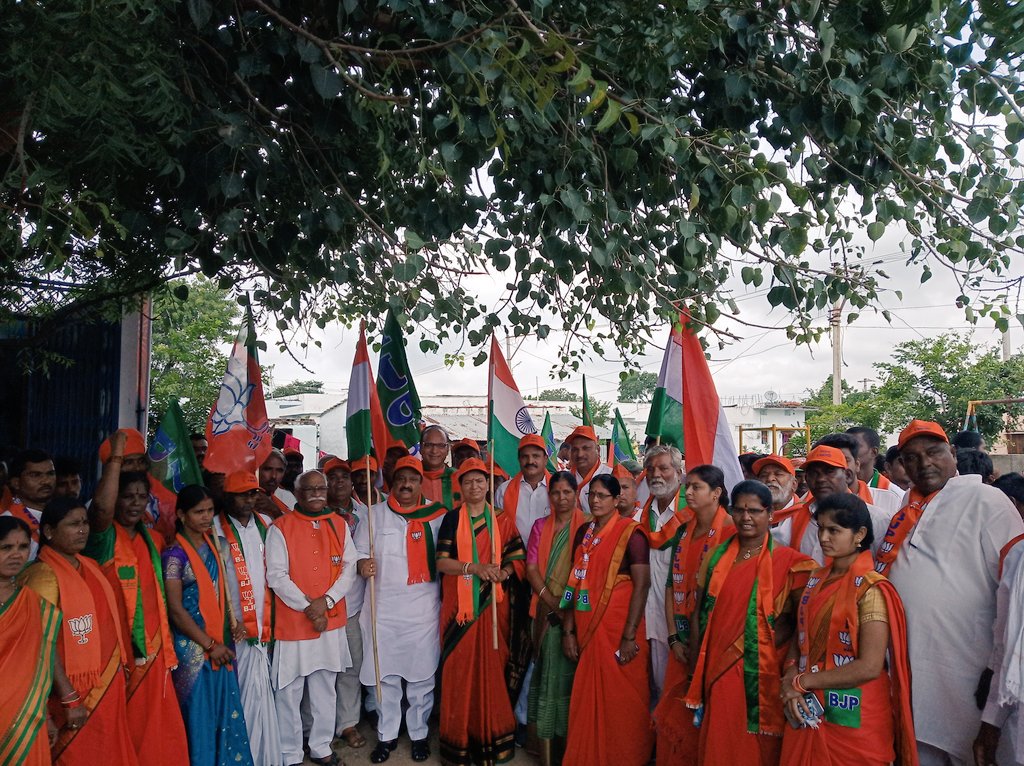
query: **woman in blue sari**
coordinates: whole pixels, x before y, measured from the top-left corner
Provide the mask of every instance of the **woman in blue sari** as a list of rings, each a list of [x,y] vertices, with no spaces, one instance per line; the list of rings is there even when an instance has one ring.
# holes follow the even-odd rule
[[[235,634],[245,630],[231,618],[223,569],[211,533],[215,505],[206,489],[195,484],[182,489],[177,498],[177,534],[174,544],[165,549],[162,555],[167,602],[178,666],[172,674],[187,733],[191,766],[253,766],[237,678],[233,665]]]

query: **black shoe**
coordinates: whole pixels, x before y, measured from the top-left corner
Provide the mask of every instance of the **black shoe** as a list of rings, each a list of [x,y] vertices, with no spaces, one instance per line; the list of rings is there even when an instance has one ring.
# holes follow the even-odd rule
[[[411,756],[413,761],[420,762],[426,761],[430,756],[429,740],[425,738],[424,739],[412,741],[411,748]]]
[[[377,764],[386,762],[389,758],[391,753],[397,746],[397,740],[379,741],[370,756],[371,763]]]

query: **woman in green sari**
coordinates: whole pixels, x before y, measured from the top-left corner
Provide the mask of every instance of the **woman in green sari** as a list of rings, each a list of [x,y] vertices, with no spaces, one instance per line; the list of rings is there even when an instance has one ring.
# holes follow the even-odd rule
[[[561,646],[562,631],[559,604],[566,585],[572,561],[572,544],[577,530],[586,518],[577,503],[577,482],[571,473],[563,471],[552,475],[548,483],[548,494],[551,511],[549,516],[538,519],[533,525],[527,547],[527,577],[534,595],[530,613],[534,617],[533,645],[536,649],[535,663],[530,686],[527,717],[531,738],[538,743],[542,766],[555,766],[561,762],[568,728],[568,715],[575,665],[563,652]]]

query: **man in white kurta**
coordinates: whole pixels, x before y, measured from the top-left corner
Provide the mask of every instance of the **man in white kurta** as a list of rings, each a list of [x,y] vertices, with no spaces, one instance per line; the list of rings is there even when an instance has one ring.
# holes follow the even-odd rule
[[[637,520],[650,541],[650,569],[651,583],[645,607],[646,630],[650,648],[652,705],[659,699],[663,688],[668,659],[668,628],[665,610],[666,586],[672,562],[673,547],[669,540],[659,544],[659,533],[664,536],[664,527],[677,515],[678,501],[684,475],[683,456],[675,446],[658,445],[649,449],[644,455],[644,465],[651,494],[641,511]]]
[[[254,766],[279,766],[283,763],[278,720],[271,681],[268,649],[271,638],[271,627],[266,608],[267,586],[264,554],[265,538],[272,520],[255,512],[258,497],[262,492],[254,472],[243,471],[230,474],[225,478],[223,493],[226,514],[218,514],[214,521],[216,534],[220,538],[226,566],[234,574],[226,579],[230,596],[247,632],[247,639],[235,644],[236,667],[245,719]]]
[[[359,623],[360,613],[364,603],[364,579],[356,577],[352,587],[345,596],[347,617],[345,628],[352,666],[338,674],[336,685],[338,699],[335,733],[353,747],[360,747],[366,743],[357,728],[361,715],[363,688],[359,678],[363,654],[361,629]],[[350,465],[336,457],[324,463],[323,470],[328,482],[328,508],[333,511],[347,524],[350,537],[354,542],[359,525],[365,523],[366,507],[354,501]]]
[[[336,676],[352,664],[344,624],[345,597],[354,583],[357,555],[344,523],[326,507],[327,483],[320,471],[308,471],[295,480],[298,503],[294,511],[278,519],[268,532],[266,543],[267,581],[279,601],[275,628],[277,636],[272,667],[284,764],[303,763],[302,730],[300,705],[304,691],[309,695],[312,720],[308,741],[311,760],[331,764],[336,712]],[[319,592],[305,593],[296,581],[319,580],[326,585]],[[285,639],[285,628],[310,636],[300,639]],[[289,551],[292,546],[300,553],[292,558]]]
[[[402,719],[403,681],[408,708],[404,717],[411,742],[413,760],[424,761],[429,757],[428,722],[434,699],[434,680],[440,657],[440,637],[439,626],[441,599],[439,583],[431,577],[434,558],[433,545],[446,510],[441,504],[421,501],[422,467],[415,457],[403,457],[397,463],[388,500],[371,506],[369,523],[358,525],[355,539],[359,554],[359,574],[367,579],[367,588],[376,588],[376,643],[381,685],[381,701],[378,707],[378,745],[371,755],[372,763],[385,762],[396,745]],[[364,608],[360,618],[364,649],[360,681],[369,688],[376,683],[373,648],[373,617],[369,608]],[[416,573],[411,567],[411,562],[422,562],[429,570]],[[410,545],[423,547],[414,554],[410,557]],[[370,526],[373,531],[371,556]]]
[[[533,433],[521,438],[518,449],[518,458],[521,471],[502,484],[495,490],[495,504],[500,510],[514,512],[517,528],[523,541],[528,540],[534,524],[538,520],[549,515],[550,510],[547,492],[547,475],[546,470],[547,454],[543,438]],[[514,495],[517,501],[516,508],[506,508],[505,499]]]
[[[611,467],[600,462],[600,450],[596,434],[592,426],[578,426],[570,435],[567,440],[571,447],[571,462],[577,483],[577,489],[580,505],[586,515],[590,513],[589,499],[590,483],[594,476],[611,473]]]
[[[853,474],[844,451],[833,447],[819,445],[811,450],[804,465],[805,478],[813,498],[824,498],[830,495],[850,493],[850,478]],[[817,507],[817,500],[796,506],[792,514],[770,531],[777,543],[795,548],[814,559],[819,565],[824,565],[825,559],[818,537],[818,524],[814,517]],[[874,537],[872,552],[876,552],[883,543],[892,516],[871,505],[866,505],[871,518]],[[800,540],[794,540],[795,533],[800,536]]]
[[[979,476],[957,476],[955,457],[940,425],[915,419],[899,436],[900,455],[914,486],[908,495],[905,510],[893,518],[886,543],[877,555],[877,568],[887,575],[899,593],[906,609],[908,646],[913,682],[913,711],[921,765],[973,763],[972,744],[982,716],[975,699],[975,690],[992,654],[1000,548],[1024,530],[1021,518],[1002,492],[982,484]],[[900,524],[920,513],[917,523]]]

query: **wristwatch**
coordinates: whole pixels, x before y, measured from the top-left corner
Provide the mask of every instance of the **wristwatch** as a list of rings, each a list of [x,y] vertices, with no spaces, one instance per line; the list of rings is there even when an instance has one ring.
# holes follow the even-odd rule
[[[332,609],[335,607],[336,603],[335,599],[330,596],[329,594],[325,594],[324,599],[325,597],[326,604],[328,609]]]

